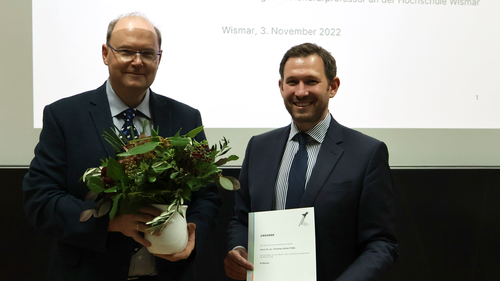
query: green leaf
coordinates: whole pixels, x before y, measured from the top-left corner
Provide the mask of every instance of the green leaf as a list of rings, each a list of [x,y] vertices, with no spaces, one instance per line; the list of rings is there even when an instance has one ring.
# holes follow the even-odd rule
[[[227,177],[221,176],[219,178],[220,187],[221,185],[224,189],[232,191],[233,190],[235,190],[239,189],[239,183],[238,181],[238,185],[235,189],[235,185],[234,187],[233,182],[231,179],[231,177]]]
[[[184,219],[184,214],[181,208],[180,209],[180,205],[177,210],[177,211]]]
[[[120,201],[120,199],[122,196],[120,193],[113,198],[113,205],[109,214],[110,220],[112,220],[116,214]]]
[[[120,213],[123,214],[136,214],[142,205],[144,200],[141,198],[135,197],[133,198],[123,197],[120,203]]]
[[[157,177],[154,175],[150,175],[148,176],[148,180],[150,183],[154,183],[156,181]]]
[[[90,190],[97,194],[102,192],[104,189],[104,183],[101,177],[90,177],[92,178],[87,178],[87,185]]]
[[[194,177],[189,179],[186,182],[186,184],[191,188],[189,189],[193,189],[197,183],[198,181],[198,179]]]
[[[125,172],[125,167],[120,163],[116,160],[112,158],[110,158],[108,162],[107,170],[106,172],[107,176],[115,180],[124,181],[128,180],[128,178]]]
[[[232,155],[228,157],[228,161],[234,161],[239,159],[239,157],[235,155]]]
[[[213,164],[217,166],[221,166],[225,165],[228,161],[228,158],[222,158],[218,160]]]
[[[155,130],[152,126],[151,129],[151,136],[153,137],[157,137],[159,136],[158,131],[159,133],[159,128],[158,128]]]
[[[152,164],[151,167],[154,171],[155,173],[160,174],[166,170],[170,168],[172,168],[172,166],[168,163],[164,161],[159,161],[159,162]]]
[[[86,210],[81,213],[79,221],[81,222],[85,222],[89,219],[91,218],[94,213],[94,209],[90,209]]]
[[[190,197],[191,193],[190,189],[187,189],[187,188],[181,191],[183,192],[179,195],[181,195],[181,198],[188,200],[190,200]],[[181,203],[182,205],[182,201],[181,199]]]
[[[104,190],[105,193],[113,193],[117,192],[117,187],[115,186],[112,187]]]
[[[123,146],[125,146],[125,142],[121,139],[126,137],[125,136],[116,126],[114,126],[115,130],[120,134],[122,135],[122,138],[115,134],[115,132],[112,127],[110,131],[104,129],[103,136],[108,143],[112,146],[113,150],[116,154],[124,151]]]
[[[173,172],[170,176],[171,179],[175,179],[175,177],[180,173],[178,172]]]
[[[95,167],[93,168],[88,168],[84,173],[84,174],[81,179],[84,183],[85,182],[92,177],[101,177],[101,171],[102,167]]]
[[[169,211],[173,210],[174,206],[175,208],[178,203],[178,201],[174,199],[170,205],[168,206],[167,211]]]
[[[90,190],[86,195],[84,199],[86,201],[92,201],[96,200],[99,194],[94,192]]]
[[[140,154],[146,153],[151,151],[155,149],[160,143],[158,142],[148,142],[148,143],[138,146],[135,147],[126,152],[121,153],[116,156],[118,157],[125,157]]]
[[[191,138],[195,138],[197,134],[201,132],[202,130],[203,132],[203,126],[200,126],[192,130],[186,134],[186,137]]]
[[[94,215],[96,217],[101,217],[108,213],[110,210],[112,206],[112,201],[106,201],[99,206],[99,209],[97,215],[98,216]]]
[[[171,145],[177,146],[181,146],[183,147],[187,145],[191,144],[191,139],[186,137],[176,136],[168,138],[168,139]]]
[[[145,134],[145,130],[147,127],[148,123],[149,123],[147,119],[144,119],[142,125],[142,130],[140,134]]]

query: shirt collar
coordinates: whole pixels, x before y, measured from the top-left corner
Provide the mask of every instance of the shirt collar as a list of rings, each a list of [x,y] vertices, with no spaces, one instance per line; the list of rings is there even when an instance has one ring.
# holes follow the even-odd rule
[[[109,103],[112,116],[115,117],[121,113],[125,110],[129,108],[117,95],[113,89],[110,82],[108,77],[106,85],[106,92]],[[143,115],[149,119],[151,119],[151,115],[149,105],[150,95],[150,91],[148,87],[145,97],[142,102],[135,109],[139,111]]]
[[[331,117],[330,119],[330,114],[329,111],[325,118],[313,127],[305,132],[306,133],[313,139],[318,143],[322,143],[325,137],[327,132],[330,125]],[[290,133],[289,136],[288,141],[292,140],[295,135],[300,131],[292,120]]]

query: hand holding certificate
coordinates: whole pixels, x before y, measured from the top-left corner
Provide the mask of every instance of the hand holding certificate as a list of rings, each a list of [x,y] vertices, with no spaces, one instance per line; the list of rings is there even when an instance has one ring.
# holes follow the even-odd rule
[[[316,257],[315,234],[314,207],[302,208],[263,212],[249,213],[248,259],[254,266],[254,271],[248,271],[247,276],[247,281],[262,281],[266,280],[281,281],[297,280],[310,281],[316,280]]]

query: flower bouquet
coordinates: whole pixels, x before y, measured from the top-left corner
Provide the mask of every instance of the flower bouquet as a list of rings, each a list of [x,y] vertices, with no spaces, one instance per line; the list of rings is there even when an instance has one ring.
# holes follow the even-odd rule
[[[224,177],[218,167],[223,165],[229,161],[237,160],[238,156],[223,157],[230,150],[229,141],[225,138],[219,142],[219,148],[215,145],[210,148],[207,141],[198,142],[194,138],[204,127],[199,127],[184,135],[180,135],[180,130],[175,136],[164,138],[158,135],[158,131],[151,128],[152,136],[148,137],[143,134],[130,140],[124,141],[125,137],[119,129],[121,137],[111,131],[105,130],[103,136],[111,145],[116,154],[116,158],[101,159],[101,166],[87,169],[82,178],[90,190],[85,199],[92,201],[101,198],[95,208],[81,212],[80,221],[85,222],[91,217],[101,217],[108,213],[111,220],[117,213],[124,214],[135,214],[143,205],[156,204],[164,204],[168,206],[167,210],[146,225],[151,226],[146,230],[153,234],[160,233],[176,212],[184,217],[181,207],[185,200],[189,200],[192,191],[196,191],[210,183],[216,183],[219,187],[231,190],[239,189],[239,181],[232,177]],[[143,128],[147,125],[145,121]]]

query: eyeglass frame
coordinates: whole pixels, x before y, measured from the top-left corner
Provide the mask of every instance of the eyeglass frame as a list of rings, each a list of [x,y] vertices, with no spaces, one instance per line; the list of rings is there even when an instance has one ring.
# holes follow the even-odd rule
[[[129,60],[132,61],[135,59],[137,53],[138,54],[139,54],[142,62],[147,62],[149,61],[144,61],[143,54],[145,52],[150,52],[148,51],[137,51],[129,49],[119,50],[116,49],[109,45],[109,43],[106,43],[106,47],[107,46],[112,49],[112,50],[118,54],[121,52],[127,51],[131,51],[134,52],[134,56],[133,58]],[[156,55],[155,60],[154,60],[150,62],[155,62],[158,60],[158,56],[160,56],[162,55],[162,51],[160,50]],[[119,56],[123,58],[121,55]],[[154,52],[156,52],[155,50]]]

